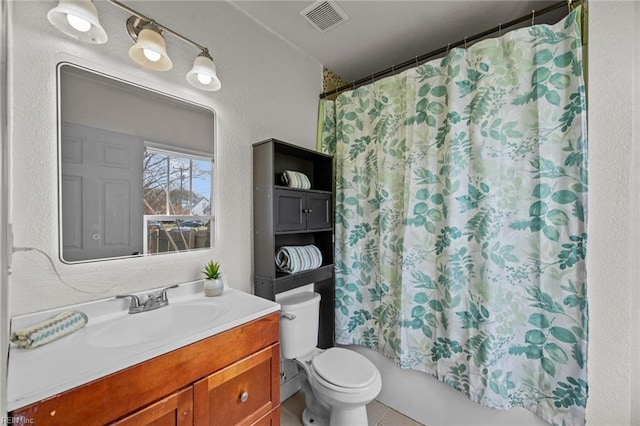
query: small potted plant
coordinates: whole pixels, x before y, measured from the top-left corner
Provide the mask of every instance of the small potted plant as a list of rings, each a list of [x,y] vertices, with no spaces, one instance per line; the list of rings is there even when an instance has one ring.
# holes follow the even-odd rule
[[[222,293],[224,289],[224,285],[222,277],[220,271],[220,264],[217,262],[209,261],[205,266],[203,272],[206,278],[204,281],[204,292],[205,296],[218,296]]]

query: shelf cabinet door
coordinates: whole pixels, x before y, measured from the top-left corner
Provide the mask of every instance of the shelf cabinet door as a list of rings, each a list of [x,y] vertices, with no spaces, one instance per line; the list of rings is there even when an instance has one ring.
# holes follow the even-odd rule
[[[322,193],[308,193],[306,200],[306,229],[328,229],[332,228],[332,194]]]
[[[307,216],[305,212],[306,198],[307,194],[302,191],[276,189],[274,192],[274,232],[306,230],[307,225]]]
[[[332,229],[332,194],[281,189],[274,190],[274,232],[281,232],[326,229]]]
[[[139,410],[132,414],[112,424],[114,425],[121,426],[139,426],[143,425],[164,426],[189,426],[193,424],[193,386],[189,387],[174,393],[167,397],[159,401]]]

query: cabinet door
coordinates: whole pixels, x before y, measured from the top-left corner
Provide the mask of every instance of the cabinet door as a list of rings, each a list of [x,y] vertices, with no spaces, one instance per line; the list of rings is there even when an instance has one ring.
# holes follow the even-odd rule
[[[306,230],[306,215],[304,212],[305,209],[306,193],[302,191],[276,189],[274,192],[274,232],[287,231]]]
[[[271,411],[279,406],[279,345],[275,344],[229,366],[199,381],[194,384],[194,422],[195,426],[220,425],[251,425],[261,420]]]
[[[307,216],[306,221],[306,229],[328,229],[332,228],[332,194],[322,193],[308,193],[307,196],[305,210]]]
[[[191,386],[175,393],[159,401],[139,410],[132,414],[112,424],[114,425],[121,426],[140,426],[144,425],[151,426],[185,426],[193,424],[193,389]]]
[[[280,407],[276,408],[263,417],[250,426],[280,426]]]

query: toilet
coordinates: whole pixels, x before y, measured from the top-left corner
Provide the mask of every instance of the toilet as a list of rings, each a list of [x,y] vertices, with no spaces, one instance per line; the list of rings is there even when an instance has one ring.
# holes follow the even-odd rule
[[[281,353],[284,359],[295,360],[298,367],[300,380],[305,397],[305,409],[302,416],[304,426],[364,426],[368,424],[366,406],[380,393],[382,386],[381,376],[376,367],[365,357],[351,350],[341,348],[317,349],[320,295],[313,292],[303,292],[279,297],[275,300],[281,305],[280,334]]]

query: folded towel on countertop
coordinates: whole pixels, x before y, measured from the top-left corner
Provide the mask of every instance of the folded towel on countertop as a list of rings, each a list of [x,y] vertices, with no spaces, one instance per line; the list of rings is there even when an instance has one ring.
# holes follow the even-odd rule
[[[293,188],[302,189],[311,189],[311,184],[309,178],[304,174],[300,172],[288,170],[285,170],[282,175],[283,182],[289,187]]]
[[[319,249],[313,245],[307,245],[305,246],[281,246],[276,252],[275,261],[278,268],[284,272],[289,273],[295,273],[308,270],[315,269],[321,266],[322,262],[322,255]]]
[[[87,315],[82,312],[76,311],[66,311],[54,317],[29,327],[14,331],[10,338],[11,342],[21,348],[34,348],[51,342],[76,331],[80,329],[86,325],[88,321]]]

